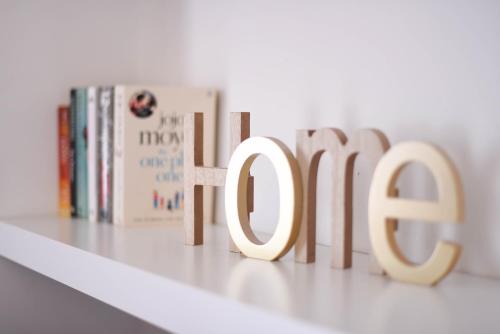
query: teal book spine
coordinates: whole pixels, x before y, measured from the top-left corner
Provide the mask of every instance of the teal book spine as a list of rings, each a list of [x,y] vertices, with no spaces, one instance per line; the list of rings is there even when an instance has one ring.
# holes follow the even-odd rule
[[[76,154],[76,98],[76,89],[71,89],[70,94],[70,102],[71,100],[70,109],[70,172],[70,185],[71,193],[70,197],[71,203],[71,217],[78,217],[77,208],[77,192],[76,177],[77,173]]]
[[[88,148],[87,133],[87,92],[86,88],[77,88],[76,91],[76,157],[76,186],[77,194],[76,198],[77,210],[77,216],[81,218],[88,218],[88,175],[87,152]]]

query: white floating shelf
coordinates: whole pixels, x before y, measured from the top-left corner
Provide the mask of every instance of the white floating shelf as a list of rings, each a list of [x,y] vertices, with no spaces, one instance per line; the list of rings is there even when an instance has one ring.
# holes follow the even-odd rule
[[[222,226],[205,226],[205,245],[193,247],[183,245],[184,235],[181,225],[158,227],[124,228],[75,220],[65,220],[51,217],[0,219],[0,255],[86,294],[166,330],[182,333],[260,333],[273,331],[277,333],[320,333],[324,332],[353,333],[470,333],[477,332],[500,333],[500,281],[453,273],[436,287],[430,288],[401,284],[382,277],[368,274],[368,256],[355,253],[353,270],[334,270],[329,267],[329,248],[317,246],[317,263],[307,265],[294,263],[291,253],[276,263],[250,259],[227,251],[228,237],[226,228]]]

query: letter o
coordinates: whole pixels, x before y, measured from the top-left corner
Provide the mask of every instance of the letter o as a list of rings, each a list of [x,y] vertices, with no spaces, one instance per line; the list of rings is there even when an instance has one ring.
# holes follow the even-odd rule
[[[252,137],[242,142],[235,150],[230,160],[226,176],[225,189],[225,208],[227,222],[230,234],[234,242],[241,252],[249,257],[267,260],[276,260],[288,252],[295,242],[298,234],[302,208],[302,186],[299,166],[293,155],[285,144],[274,138],[258,137]],[[269,242],[263,243],[257,238],[251,228],[247,212],[247,193],[248,177],[251,166],[259,154],[264,155],[269,158],[275,169],[278,179],[280,198],[279,220],[275,231]]]

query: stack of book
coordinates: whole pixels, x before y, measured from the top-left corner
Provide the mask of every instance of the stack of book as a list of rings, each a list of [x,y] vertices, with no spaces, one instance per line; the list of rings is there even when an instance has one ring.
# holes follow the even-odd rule
[[[83,218],[92,221],[131,225],[149,223],[160,223],[183,219],[183,117],[185,113],[204,112],[204,165],[213,165],[215,157],[215,134],[217,95],[214,90],[208,89],[155,86],[119,86],[73,88],[70,92],[70,105],[58,107],[59,179],[59,211],[61,216]],[[207,188],[205,216],[211,218],[213,214],[213,191]]]

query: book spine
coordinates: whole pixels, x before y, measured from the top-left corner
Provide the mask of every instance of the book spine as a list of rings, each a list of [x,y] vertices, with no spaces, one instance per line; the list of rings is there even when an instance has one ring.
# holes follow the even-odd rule
[[[70,111],[68,106],[58,106],[58,155],[59,177],[59,215],[62,217],[71,217],[71,182],[70,177],[71,172],[70,151]]]
[[[115,122],[114,131],[114,156],[113,171],[114,176],[113,202],[114,200],[113,209],[113,223],[118,224],[124,224],[124,216],[125,216],[123,204],[124,198],[124,186],[123,182],[124,174],[124,146],[125,124],[125,111],[124,90],[124,86],[116,86],[114,89],[114,118]]]
[[[71,217],[77,217],[77,184],[76,180],[77,170],[77,165],[76,161],[77,157],[76,152],[76,109],[77,102],[76,93],[76,89],[71,89],[70,94],[70,149],[69,153],[70,165],[70,189]]]
[[[114,138],[113,130],[114,124],[113,91],[113,87],[102,87],[98,89],[97,110],[97,160],[98,166],[97,170],[98,186],[98,217],[99,221],[112,223],[113,219],[113,155],[114,149],[113,144]]]
[[[87,139],[88,143],[87,154],[87,162],[88,184],[87,190],[88,202],[88,217],[90,221],[95,222],[97,221],[97,168],[97,138],[96,129],[97,131],[96,122],[97,118],[96,111],[96,87],[89,87],[87,90]]]
[[[81,218],[88,218],[87,187],[87,113],[87,104],[86,89],[79,88],[77,89],[76,117],[76,161],[77,169],[76,167],[77,199],[77,215]]]

